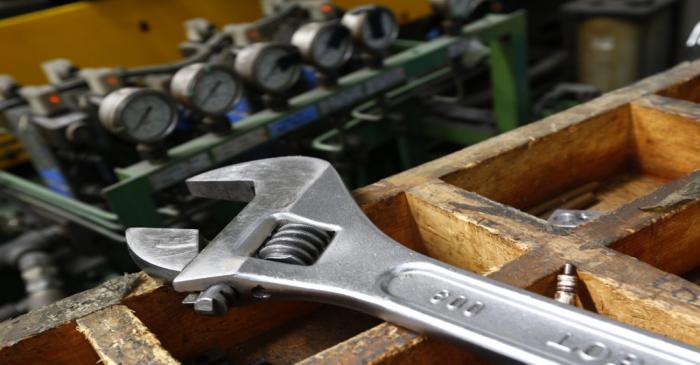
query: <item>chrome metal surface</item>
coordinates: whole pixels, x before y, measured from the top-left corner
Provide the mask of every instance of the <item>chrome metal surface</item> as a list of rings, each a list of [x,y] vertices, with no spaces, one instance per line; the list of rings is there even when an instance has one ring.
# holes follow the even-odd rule
[[[368,52],[377,54],[381,54],[387,51],[398,35],[399,28],[398,23],[393,13],[386,7],[374,5],[368,5],[354,8],[344,14],[341,21],[343,25],[349,29],[353,39],[359,47]]]
[[[289,89],[298,81],[301,76],[301,57],[298,50],[294,47],[289,45],[278,43],[268,42],[261,42],[249,45],[240,50],[236,57],[234,67],[236,72],[244,81],[265,92],[272,93],[281,93]]]
[[[316,22],[308,23],[300,27],[293,35],[291,41],[300,51],[304,60],[322,71],[333,71],[341,67],[350,59],[353,49],[352,39],[348,29],[336,21],[330,21],[326,22]]]
[[[588,221],[599,217],[604,214],[603,212],[580,210],[558,209],[552,213],[548,219],[548,222],[553,225],[559,227],[572,229]]]
[[[224,66],[204,63],[196,63],[182,68],[174,74],[170,83],[171,94],[181,103],[200,112],[211,116],[224,115],[233,108],[239,100],[242,93],[242,85],[232,69]]]
[[[179,256],[170,267],[182,270],[172,281],[173,287],[179,292],[202,292],[215,285],[227,285],[234,289],[242,304],[271,299],[301,299],[338,305],[365,312],[419,332],[447,338],[468,346],[473,346],[514,361],[533,364],[696,364],[700,359],[700,351],[577,308],[458,269],[410,250],[393,241],[374,226],[355,203],[335,170],[325,161],[303,157],[282,157],[244,163],[214,170],[187,180],[192,195],[206,198],[249,202],[243,211],[218,234],[212,242],[183,266],[184,258]],[[300,265],[264,260],[256,255],[277,227],[293,223],[302,223],[333,234],[331,242],[312,265]],[[144,235],[145,228],[133,228],[127,237],[129,247],[144,269],[149,269],[149,261],[162,268],[179,244],[171,239],[179,230],[173,229],[167,234],[160,230]]]

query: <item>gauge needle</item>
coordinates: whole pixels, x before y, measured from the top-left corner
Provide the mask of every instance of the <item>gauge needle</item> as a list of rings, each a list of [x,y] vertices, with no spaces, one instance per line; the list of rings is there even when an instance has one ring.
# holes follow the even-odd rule
[[[276,62],[273,68],[271,68],[267,75],[264,77],[263,82],[267,82],[269,78],[273,75],[278,68],[280,68],[280,66],[278,62]]]
[[[148,106],[144,113],[143,113],[141,117],[137,123],[134,127],[132,131],[132,132],[136,132],[143,124],[143,123],[146,119],[152,110],[153,108],[152,106]]]
[[[215,84],[210,90],[203,100],[204,102],[208,100],[216,91],[220,86],[222,83],[222,81],[218,80]]]

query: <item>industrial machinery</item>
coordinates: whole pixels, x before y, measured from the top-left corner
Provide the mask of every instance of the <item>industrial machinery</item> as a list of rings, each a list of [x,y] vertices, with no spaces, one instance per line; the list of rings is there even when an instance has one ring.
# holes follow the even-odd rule
[[[402,38],[403,28],[391,10],[375,5],[346,9],[335,6],[321,18],[294,4],[254,23],[231,24],[218,28],[203,18],[186,22],[187,42],[178,45],[184,58],[171,63],[138,67],[79,67],[64,58],[43,64],[49,83],[41,86],[21,86],[4,77],[0,116],[6,129],[21,142],[31,158],[32,167],[0,172],[0,192],[8,201],[6,242],[5,270],[15,272],[41,264],[52,268],[41,279],[48,291],[40,293],[42,300],[27,301],[19,287],[11,288],[1,316],[8,317],[94,285],[109,276],[136,269],[127,256],[123,235],[127,227],[194,227],[210,238],[242,207],[237,203],[207,200],[191,196],[183,184],[187,178],[215,167],[265,156],[304,154],[325,158],[335,166],[348,186],[354,187],[516,127],[528,121],[529,103],[524,12],[472,16],[480,2],[432,1],[435,12],[428,22],[439,34],[428,37]],[[485,103],[469,102],[470,92],[492,90]],[[41,234],[20,233],[42,226]]]

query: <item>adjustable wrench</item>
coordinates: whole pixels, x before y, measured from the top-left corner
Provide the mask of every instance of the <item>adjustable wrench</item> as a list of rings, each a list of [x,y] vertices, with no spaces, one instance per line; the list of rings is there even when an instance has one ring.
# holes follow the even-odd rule
[[[147,273],[170,280],[176,291],[199,294],[187,296],[200,313],[222,313],[227,306],[279,298],[317,301],[359,310],[416,331],[449,339],[515,362],[535,364],[700,364],[700,350],[555,301],[448,265],[405,248],[380,232],[359,209],[334,169],[325,161],[304,157],[281,157],[238,164],[204,173],[188,180],[188,188],[193,195],[207,198],[250,202],[203,250],[197,230],[134,228],[127,230],[127,241],[132,257]]]

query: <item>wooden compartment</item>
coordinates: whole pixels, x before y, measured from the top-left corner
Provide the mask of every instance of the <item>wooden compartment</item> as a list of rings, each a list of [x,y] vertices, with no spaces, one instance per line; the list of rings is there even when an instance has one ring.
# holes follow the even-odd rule
[[[685,64],[582,105],[354,191],[355,198],[372,221],[387,234],[404,245],[451,264],[550,297],[554,294],[556,275],[567,262],[576,265],[580,281],[578,307],[700,347],[700,287],[678,275],[691,275],[700,265],[700,228],[694,223],[700,219],[700,146],[700,95],[700,62]],[[180,303],[182,295],[142,273],[123,277],[0,325],[0,364],[50,363],[55,364],[138,364],[199,364],[204,358],[222,356],[237,364],[261,364],[262,359],[273,364],[375,364],[490,363],[476,355],[440,340],[428,338],[350,310],[304,302],[275,302],[233,309],[223,318],[199,317]],[[607,213],[570,231],[555,229],[543,219],[550,210],[568,203],[552,199],[582,187],[590,188],[596,199],[579,207]]]
[[[657,96],[650,96],[640,99],[635,103],[618,107],[577,124],[556,130],[544,137],[490,159],[477,163],[443,177],[446,182],[533,214],[545,216],[554,209],[562,207],[611,212],[634,200],[650,193],[664,184],[700,168],[700,125],[686,115],[670,114],[678,108],[697,108],[693,104]]]

